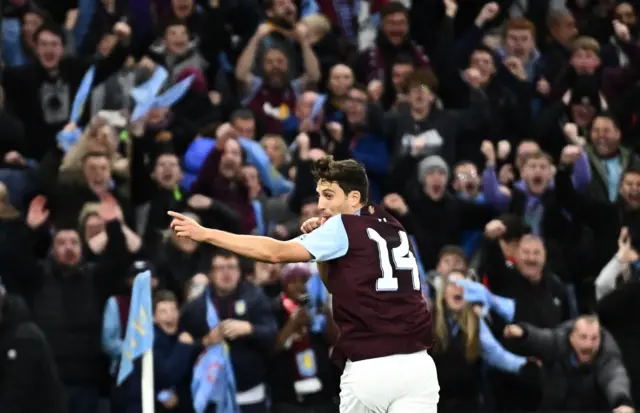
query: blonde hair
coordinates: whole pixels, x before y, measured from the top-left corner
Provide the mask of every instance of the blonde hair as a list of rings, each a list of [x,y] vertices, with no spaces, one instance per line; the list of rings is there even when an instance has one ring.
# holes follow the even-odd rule
[[[81,229],[83,229],[85,225],[86,221],[89,216],[96,215],[100,215],[101,204],[96,202],[86,202],[83,206],[79,214],[78,222]]]
[[[310,30],[316,31],[325,34],[331,31],[331,24],[328,18],[323,15],[318,13],[314,13],[306,16],[301,20],[307,24]]]
[[[474,361],[480,356],[479,321],[471,303],[465,303],[464,306],[457,316],[457,321],[460,327],[460,333],[463,334],[465,349],[465,358],[469,361]],[[448,311],[444,299],[446,288],[451,282],[448,274],[443,280],[442,286],[437,293],[435,314],[435,352],[445,352],[449,345],[449,324],[447,318]]]
[[[580,36],[573,41],[572,48],[572,54],[579,50],[590,51],[599,56],[600,54],[600,46],[597,40],[592,37],[586,36]]]
[[[82,169],[82,164],[84,156],[90,152],[99,152],[104,153],[112,162],[116,160],[118,156],[117,148],[118,144],[117,136],[114,129],[110,126],[102,121],[93,121],[84,131],[76,144],[71,147],[64,157],[59,171],[78,171]],[[98,139],[103,128],[108,128],[106,143],[98,140]],[[98,144],[98,148],[94,147]]]
[[[317,14],[310,14],[300,20],[308,26],[310,38],[312,39],[312,43],[317,41],[323,38],[327,34],[331,31],[331,24],[329,20],[324,15],[316,13]]]

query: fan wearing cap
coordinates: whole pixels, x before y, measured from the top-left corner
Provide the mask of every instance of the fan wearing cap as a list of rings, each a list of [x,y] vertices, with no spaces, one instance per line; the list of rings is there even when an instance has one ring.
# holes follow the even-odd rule
[[[326,323],[318,322],[327,317],[323,314],[315,314],[315,309],[309,303],[309,296],[306,285],[311,276],[309,264],[305,263],[287,264],[281,272],[282,295],[274,302],[274,312],[280,329],[276,343],[276,356],[273,361],[271,380],[274,411],[294,406],[298,408],[331,408],[332,398],[337,395],[337,382],[332,375],[331,364],[328,359],[331,330]]]
[[[0,279],[0,372],[0,409],[4,412],[22,412],[67,413],[65,400],[63,396],[64,392],[52,353],[43,333],[34,323],[28,321],[29,317],[27,306],[20,297],[8,294]]]

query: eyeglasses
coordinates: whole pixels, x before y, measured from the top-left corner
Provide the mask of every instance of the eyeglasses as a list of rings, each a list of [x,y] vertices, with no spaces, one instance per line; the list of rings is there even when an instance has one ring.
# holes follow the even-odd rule
[[[466,180],[472,178],[477,178],[478,176],[478,175],[475,171],[473,172],[469,172],[459,173],[456,175],[459,180]]]

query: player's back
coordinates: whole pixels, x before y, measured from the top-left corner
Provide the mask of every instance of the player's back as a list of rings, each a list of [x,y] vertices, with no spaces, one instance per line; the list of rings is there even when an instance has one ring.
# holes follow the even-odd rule
[[[422,294],[417,266],[408,237],[402,226],[389,214],[377,206],[369,205],[362,209],[360,215],[341,215],[349,243],[348,252],[342,257],[329,262],[328,287],[332,294],[333,316],[340,329],[340,337],[336,348],[342,356],[352,361],[381,357],[396,354],[408,354],[427,349],[432,344],[432,324],[430,314]]]

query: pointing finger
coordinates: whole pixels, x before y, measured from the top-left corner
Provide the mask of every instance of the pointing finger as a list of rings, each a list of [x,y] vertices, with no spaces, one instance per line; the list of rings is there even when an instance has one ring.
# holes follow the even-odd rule
[[[179,220],[186,220],[187,218],[187,217],[177,212],[171,211],[167,211],[168,215],[173,217]]]

